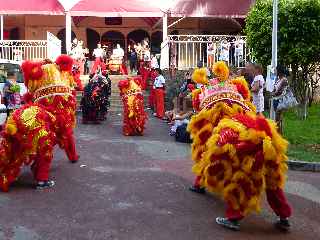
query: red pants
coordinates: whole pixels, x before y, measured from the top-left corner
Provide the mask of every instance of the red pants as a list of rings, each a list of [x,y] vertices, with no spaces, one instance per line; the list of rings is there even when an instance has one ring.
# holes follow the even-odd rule
[[[101,58],[96,58],[93,66],[90,73],[93,74],[95,74],[99,66],[100,66],[100,67],[102,71],[106,71],[106,66],[104,62],[103,62]]]
[[[267,200],[270,206],[278,217],[283,218],[288,218],[292,215],[292,210],[286,198],[282,189],[278,188],[279,189],[273,190],[266,189]],[[244,218],[244,217],[239,210],[233,210],[229,203],[228,205],[227,203],[226,216],[229,220],[240,220]]]
[[[155,90],[155,105],[156,113],[158,118],[163,118],[165,113],[164,103],[164,99],[165,95],[164,89],[160,88],[156,89]]]
[[[47,155],[37,156],[37,157],[31,167],[32,171],[33,171],[34,177],[36,181],[48,181],[49,179],[49,173],[53,157],[52,152],[50,153],[45,154]]]
[[[155,89],[152,88],[150,91],[150,94],[148,99],[149,101],[149,107],[154,108],[155,104]]]

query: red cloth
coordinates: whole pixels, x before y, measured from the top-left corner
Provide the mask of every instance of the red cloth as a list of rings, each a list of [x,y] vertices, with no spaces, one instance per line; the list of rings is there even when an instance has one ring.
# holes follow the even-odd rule
[[[164,89],[158,88],[159,89],[155,89],[155,94],[156,98],[155,101],[156,113],[158,118],[163,118],[165,113],[164,102],[165,93]]]
[[[90,73],[93,74],[95,74],[99,66],[100,66],[102,71],[106,71],[106,66],[104,62],[103,62],[101,58],[96,58],[93,66]]]
[[[278,188],[279,189],[273,190],[267,189],[266,191],[267,199],[268,203],[275,213],[275,214],[281,218],[289,218],[292,214],[292,210],[288,202],[282,189]],[[232,209],[231,205],[227,203],[226,213],[226,217],[230,220],[240,220],[244,218],[244,217],[239,210],[236,210]]]

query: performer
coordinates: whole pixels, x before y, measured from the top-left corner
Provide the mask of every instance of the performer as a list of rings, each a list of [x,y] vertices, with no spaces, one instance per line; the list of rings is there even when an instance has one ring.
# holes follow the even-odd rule
[[[19,175],[22,165],[30,165],[37,183],[36,188],[41,189],[54,186],[54,182],[49,179],[49,172],[52,159],[54,145],[57,144],[66,151],[68,157],[71,162],[76,162],[79,158],[76,152],[73,130],[75,123],[75,99],[72,94],[71,87],[73,80],[71,73],[73,59],[67,56],[60,56],[55,63],[41,62],[24,62],[22,66],[25,83],[28,89],[28,93],[24,99],[27,104],[12,113],[8,120],[2,133],[0,152],[0,188],[4,191],[8,191],[10,185]]]
[[[157,73],[157,77],[155,78],[153,87],[155,90],[155,108],[156,112],[153,115],[161,119],[164,118],[165,110],[164,104],[165,92],[165,78],[163,77],[161,69],[157,69],[156,71]]]
[[[106,70],[106,66],[103,59],[105,55],[105,52],[103,48],[101,48],[101,44],[99,42],[96,49],[94,49],[93,56],[95,57],[95,61],[93,66],[91,70],[91,74],[95,75],[99,66],[102,72]]]
[[[285,197],[283,190],[285,183],[287,168],[287,141],[279,135],[275,123],[255,114],[255,108],[250,101],[250,91],[244,78],[229,79],[229,70],[224,62],[218,62],[213,67],[213,71],[217,79],[208,81],[205,69],[197,69],[193,75],[193,80],[197,83],[201,83],[204,87],[193,92],[193,101],[194,107],[198,112],[187,126],[193,140],[192,149],[192,157],[194,161],[193,171],[197,176],[195,184],[190,190],[202,193],[206,190],[220,194],[226,203],[226,217],[217,217],[216,222],[220,225],[237,231],[240,227],[239,221],[253,211],[260,212],[262,194],[266,192],[268,201],[271,207],[280,218],[275,225],[283,230],[288,230],[290,226],[288,219],[291,215],[291,209]]]
[[[111,79],[102,75],[94,75],[89,81],[89,82],[84,89],[83,98],[82,96],[81,102],[83,119],[82,120],[83,124],[88,124],[86,123],[92,122],[97,124],[105,120],[108,110],[110,106],[109,96],[111,95]]]
[[[147,115],[144,110],[144,97],[138,82],[131,78],[129,78],[119,82],[118,86],[120,90],[120,95],[122,98],[124,111],[123,116],[123,134],[126,136],[133,136],[135,135],[142,136],[144,131],[145,125],[147,119]]]

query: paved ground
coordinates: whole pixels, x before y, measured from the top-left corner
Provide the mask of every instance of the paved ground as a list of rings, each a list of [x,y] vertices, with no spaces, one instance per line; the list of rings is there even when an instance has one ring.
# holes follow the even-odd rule
[[[293,228],[291,233],[287,234],[280,233],[274,229],[271,223],[275,218],[266,205],[261,215],[252,215],[242,222],[242,231],[237,233],[220,228],[213,222],[216,216],[223,214],[223,202],[215,196],[204,196],[193,194],[187,190],[193,178],[190,171],[191,163],[188,146],[184,144],[177,144],[167,134],[167,126],[155,119],[150,120],[145,137],[122,137],[121,132],[121,117],[115,116],[102,125],[79,125],[76,131],[78,148],[81,158],[80,164],[73,165],[68,162],[63,152],[57,149],[52,170],[52,177],[56,182],[56,188],[41,192],[32,189],[32,178],[28,169],[25,169],[22,176],[9,193],[0,193],[0,239],[27,240],[80,240],[84,239],[97,240],[172,240],[198,240],[268,239],[286,240],[319,239],[320,231],[319,225],[320,219],[320,174],[314,173],[290,172],[287,187],[288,197],[294,208]]]

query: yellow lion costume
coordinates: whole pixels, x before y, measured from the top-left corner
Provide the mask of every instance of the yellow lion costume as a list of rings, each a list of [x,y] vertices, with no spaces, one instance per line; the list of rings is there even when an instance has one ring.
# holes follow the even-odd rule
[[[213,71],[217,78],[213,80],[204,80],[202,74],[195,72],[193,80],[197,83],[203,84],[201,88],[194,91],[193,96],[194,108],[198,110],[197,114],[192,118],[188,126],[188,130],[193,140],[192,149],[192,157],[194,161],[193,172],[198,176],[194,187],[204,188],[211,192],[218,193],[228,205],[227,217],[232,218],[235,214],[238,221],[251,212],[260,210],[261,195],[268,189],[273,197],[272,190],[283,196],[282,189],[285,183],[287,168],[287,141],[281,137],[277,131],[276,124],[262,116],[256,115],[255,108],[250,101],[250,93],[247,82],[241,77],[229,80],[229,70],[224,62],[218,62],[213,67]],[[277,215],[291,215],[290,206],[286,206],[289,211]]]

